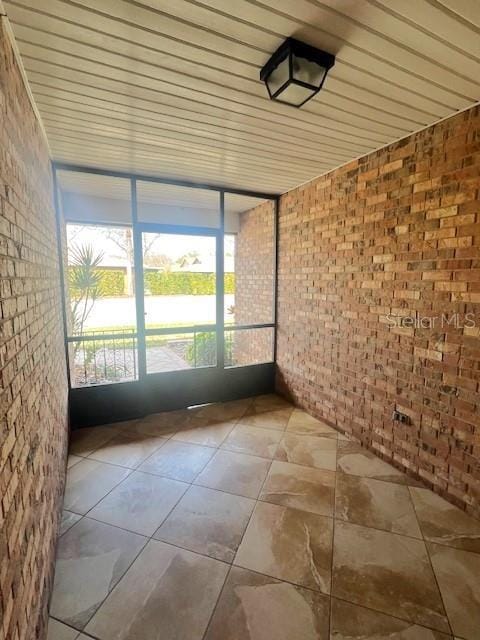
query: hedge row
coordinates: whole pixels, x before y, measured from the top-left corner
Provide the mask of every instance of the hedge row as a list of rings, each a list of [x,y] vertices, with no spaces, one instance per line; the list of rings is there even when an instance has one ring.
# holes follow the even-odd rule
[[[103,269],[99,270],[101,274],[100,287],[102,297],[119,296],[124,295],[125,291],[125,273],[121,271],[117,271]]]
[[[147,271],[145,274],[145,286],[146,292],[152,295],[215,295],[215,273],[171,272]],[[227,273],[225,276],[225,293],[234,293],[235,289],[235,278],[233,273]]]
[[[100,277],[100,291],[99,293],[100,297],[108,297],[121,296],[125,294],[125,272],[121,270],[101,269],[94,270]],[[70,278],[70,293],[73,297],[77,293],[72,286]],[[74,266],[69,266],[69,272],[71,276],[77,268]]]
[[[147,294],[156,295],[215,295],[215,274],[211,273],[177,272],[147,271],[145,273],[145,290]],[[114,297],[126,294],[126,274],[123,270],[100,269],[96,271],[101,275],[100,284],[100,297]],[[225,278],[225,293],[233,294],[235,290],[235,277],[233,273],[226,273]],[[76,267],[68,267],[72,270]]]

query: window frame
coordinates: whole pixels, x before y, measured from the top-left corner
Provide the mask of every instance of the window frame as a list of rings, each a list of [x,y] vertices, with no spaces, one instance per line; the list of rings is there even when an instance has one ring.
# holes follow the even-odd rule
[[[75,336],[68,333],[66,287],[64,263],[66,247],[62,246],[62,224],[79,224],[83,226],[131,227],[133,236],[135,288],[136,332],[127,334],[115,333],[112,337],[136,340],[137,366],[138,377],[135,382],[143,383],[148,379],[159,376],[168,376],[171,372],[147,373],[146,358],[146,337],[153,335],[167,335],[173,332],[172,328],[156,329],[147,329],[145,325],[144,284],[142,233],[146,232],[212,236],[216,237],[216,323],[212,324],[175,328],[176,333],[189,334],[201,329],[216,333],[217,370],[223,371],[261,365],[225,365],[225,333],[250,329],[272,328],[273,332],[272,360],[261,364],[274,364],[276,360],[277,342],[278,238],[278,195],[246,190],[178,180],[172,180],[159,177],[105,170],[89,167],[53,162],[54,202],[57,215],[57,229],[61,284],[62,284],[62,306],[69,388],[75,391],[93,387],[105,387],[111,385],[125,384],[131,380],[95,383],[83,386],[75,386],[70,378],[69,347],[72,342],[81,342],[94,340],[91,336]],[[225,232],[225,194],[231,194],[273,201],[274,215],[272,270],[273,276],[273,317],[270,323],[225,324],[224,303],[224,243],[225,235],[236,235],[233,231]],[[66,171],[129,179],[130,183],[131,224],[109,222],[103,223],[96,220],[64,220],[61,210],[61,202],[57,171]],[[143,222],[138,220],[137,181],[187,187],[193,189],[208,189],[218,193],[220,218],[218,228]],[[204,368],[200,367],[188,371],[197,371]],[[108,339],[108,335],[101,338]]]

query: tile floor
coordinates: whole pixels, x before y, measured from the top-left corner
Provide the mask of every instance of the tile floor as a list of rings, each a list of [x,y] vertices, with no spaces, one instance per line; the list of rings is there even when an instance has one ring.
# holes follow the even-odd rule
[[[480,523],[326,425],[274,395],[155,415],[140,420],[80,430],[73,434],[49,628],[49,640],[339,640],[445,640],[449,638],[476,640],[480,639]]]

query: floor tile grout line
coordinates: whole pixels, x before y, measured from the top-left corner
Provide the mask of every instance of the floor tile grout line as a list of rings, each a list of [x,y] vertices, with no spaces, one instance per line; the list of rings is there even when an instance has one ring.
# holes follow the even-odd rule
[[[148,539],[144,536],[141,536],[146,539],[138,551],[134,556],[131,561],[125,569],[114,585],[107,593],[105,597],[103,598],[93,614],[88,619],[80,633],[84,633],[84,630],[103,605],[114,590],[120,583],[143,551],[148,543]],[[115,527],[118,529],[120,527]]]
[[[173,509],[178,503],[182,497],[186,494],[190,487],[193,486],[193,483],[197,476],[191,481],[178,480],[178,479],[147,472],[136,469],[130,469],[130,473],[121,481],[101,498],[92,508],[83,515],[86,516],[94,509],[109,495],[118,487],[129,478],[132,474],[136,472],[141,473],[145,473],[152,476],[172,480],[176,482],[180,482],[184,484],[188,485],[188,487],[177,501],[174,506],[167,515],[168,517]],[[110,526],[116,526],[94,518],[90,518],[102,523],[106,524],[110,524]],[[132,533],[136,533],[139,535],[145,535],[126,529],[124,530],[129,531]],[[162,525],[166,518],[165,517],[155,531]],[[214,453],[211,458],[205,463],[205,467],[209,461],[214,458]],[[197,475],[198,475],[202,472],[200,470]],[[158,451],[163,447],[159,447]],[[151,536],[143,536],[147,537],[151,538]]]
[[[171,434],[170,438],[166,439],[166,442],[161,445],[144,460],[135,467],[127,467],[107,462],[99,461],[99,463],[119,467],[124,469],[128,469],[132,472],[144,473],[155,476],[173,480],[178,482],[182,482],[196,486],[200,486],[211,489],[221,491],[230,495],[240,495],[240,497],[247,497],[251,498],[251,496],[241,496],[241,494],[237,494],[217,488],[209,487],[205,485],[195,484],[198,477],[209,463],[214,459],[216,453],[207,461],[201,471],[200,470],[191,482],[190,482],[169,476],[141,469],[139,467],[162,448],[175,434],[182,430]],[[360,526],[398,535],[413,539],[419,540],[419,538],[411,535],[401,533],[387,529],[383,529],[378,527],[372,527],[349,520],[347,520],[333,516],[326,515],[325,517],[332,517],[337,520]],[[221,448],[221,445],[207,447],[217,450],[215,451],[227,451],[238,454],[257,458],[261,458],[270,462],[278,461],[275,457],[269,458],[250,453],[232,451]],[[282,461],[291,464],[295,464],[304,467],[304,468],[317,469],[321,471],[329,471],[333,473],[339,473],[338,471],[332,471],[328,469],[323,469],[319,467],[314,467],[307,465],[286,461]],[[399,482],[376,478],[370,478],[379,482],[383,482],[400,486],[405,486],[408,490],[409,486]],[[126,480],[131,474],[131,473],[125,478],[103,497],[105,497],[112,491]],[[352,477],[359,478],[368,477],[366,476],[358,476],[354,474],[349,474],[342,471],[340,473],[343,473]],[[271,504],[277,504],[275,503],[271,503],[266,500],[264,500],[257,498],[258,501],[265,502]],[[338,465],[338,446],[335,452]],[[97,502],[90,511],[98,505]],[[206,446],[197,444],[192,446]],[[452,545],[442,545],[449,547]],[[87,515],[85,514],[77,514],[78,515]],[[278,442],[277,448],[278,446],[281,442]],[[269,471],[270,473],[271,463],[270,465]],[[263,482],[262,488],[263,490],[264,483]],[[99,502],[100,502],[104,499],[102,498]]]
[[[242,567],[239,565],[231,564],[224,584],[217,600],[211,617],[202,640],[205,640],[205,638],[222,593],[231,570],[237,568],[267,578],[305,590],[314,594],[318,594],[325,598],[329,598],[331,601],[335,600],[378,614],[393,618],[400,621],[419,626],[432,631],[439,633],[439,632],[456,640],[465,640],[462,636],[454,636],[454,633],[441,632],[436,628],[407,619],[394,614],[370,607],[341,597],[328,594],[310,587],[306,586],[260,572],[253,569]],[[101,638],[83,630],[79,630],[59,618],[49,614],[50,617],[61,623],[80,634],[84,634],[96,640],[102,640]],[[177,547],[178,549],[189,551],[204,558],[212,559],[221,562],[227,563],[223,561],[215,559],[181,547]],[[169,543],[152,539],[154,541],[173,546]],[[126,571],[115,586],[116,587],[125,576]],[[113,588],[102,603],[102,606],[105,601],[112,592]],[[141,551],[145,548],[145,544]],[[138,558],[139,553],[135,559]],[[130,564],[127,571],[131,566]]]
[[[208,463],[216,454],[213,454],[209,461],[206,462],[204,467],[198,473],[190,483],[184,482],[184,484],[188,484],[189,486],[179,498],[175,504],[162,521],[151,536],[145,536],[136,532],[133,532],[127,529],[124,529],[115,525],[98,520],[88,515],[95,507],[115,489],[119,486],[137,470],[126,467],[119,467],[122,468],[127,468],[129,471],[128,475],[113,487],[88,511],[84,514],[79,514],[73,511],[70,512],[74,513],[80,516],[79,520],[75,523],[66,531],[63,533],[66,533],[82,520],[86,517],[90,519],[106,525],[115,527],[118,529],[137,535],[139,535],[146,539],[144,544],[128,566],[125,571],[119,579],[113,589],[109,591],[107,595],[102,601],[95,613],[101,608],[106,600],[124,577],[150,540],[155,540],[158,542],[163,542],[155,539],[153,536],[160,527],[166,520],[171,514],[185,494],[186,494],[190,487],[197,486],[192,483],[205,467]],[[93,614],[85,626],[87,626],[90,621],[94,616],[96,614]],[[160,450],[165,443],[161,444],[156,451]],[[171,434],[170,438],[167,439],[167,441],[171,439],[175,434]],[[218,453],[219,447],[220,446],[210,448],[215,448]],[[115,436],[116,438],[116,433],[111,439],[106,442],[110,442]],[[108,464],[110,463],[98,462],[101,464]],[[184,550],[187,550],[182,547],[176,547]],[[214,559],[220,562],[225,562],[221,560]],[[211,556],[205,556],[206,557],[212,559]],[[105,446],[105,443],[98,448]],[[88,459],[86,456],[82,459]],[[120,466],[118,465],[109,465],[112,466]],[[164,542],[164,544],[170,544],[165,542]],[[191,551],[192,554],[196,552]],[[149,456],[145,459],[147,459],[151,456]],[[237,495],[235,494],[229,494],[232,495]],[[232,426],[233,431],[234,426]],[[81,455],[77,457],[82,457]],[[150,475],[155,475],[154,473]],[[170,546],[175,546],[174,544]],[[200,553],[196,555],[201,555]],[[78,632],[82,633],[83,631]]]
[[[95,452],[109,442],[115,438],[120,432],[117,427],[108,427],[108,429],[111,429],[113,433],[111,437],[106,440],[97,447],[89,451],[88,455],[84,455],[73,452],[72,451],[72,455],[75,455],[79,457],[88,458],[88,456]],[[84,430],[81,428],[77,429],[74,429],[70,436],[70,440],[72,436],[76,432],[80,433]],[[108,425],[95,425],[87,428],[91,429],[95,429],[100,428]]]
[[[93,509],[106,497],[115,489],[131,476],[135,471],[135,470],[129,468],[123,467],[116,467],[119,468],[124,469],[129,472],[125,477],[120,480],[109,490],[91,507],[84,513],[82,514],[73,510],[73,508],[67,508],[67,510],[77,514],[78,515],[85,516]],[[100,464],[106,464],[105,462]],[[109,466],[114,466],[113,464]]]
[[[145,538],[145,542],[140,549],[131,562],[122,574],[114,586],[107,594],[98,607],[93,615],[89,619],[85,625],[85,628],[100,610],[103,605],[117,587],[125,577],[127,573],[137,559],[146,547],[149,542],[153,541],[168,545],[179,549],[183,551],[187,551],[196,555],[228,565],[229,568],[226,574],[225,580],[222,586],[222,591],[226,580],[230,572],[233,561],[229,563],[229,562],[215,558],[211,556],[187,549],[178,545],[168,542],[163,541],[153,537],[158,530],[171,514],[176,507],[187,492],[190,487],[194,486],[193,481],[187,484],[190,486],[185,491],[179,498],[175,504],[162,521],[155,530],[151,536],[146,536],[121,527],[107,523],[92,517],[87,514],[82,515],[80,519],[73,526],[79,522],[84,518],[87,518],[94,521],[111,526],[123,531],[137,535],[139,535]],[[122,481],[120,483],[104,496],[105,498],[115,488],[120,485]],[[130,474],[123,480],[125,480],[132,474]],[[217,451],[220,449],[216,446]],[[79,632],[79,633],[83,633],[83,630]],[[228,494],[231,495],[238,495],[236,494]],[[198,476],[201,472],[199,470]],[[58,620],[62,623],[64,621]],[[94,506],[90,511],[95,508]],[[211,460],[215,456],[212,456]],[[95,637],[94,635],[89,637]],[[76,631],[78,629],[74,628]],[[206,464],[208,464],[208,460]],[[253,514],[253,508],[252,511]]]
[[[262,487],[256,499],[255,500],[255,506],[250,515],[249,522],[250,522],[253,513],[259,501],[260,502],[267,502],[264,500],[260,500],[259,496],[260,496],[264,486],[269,476],[272,464],[273,464],[273,460],[267,458],[265,459],[270,461],[269,469],[262,484]],[[139,555],[145,547],[149,540],[157,540],[158,542],[158,539],[153,538],[154,533],[153,535],[148,537],[146,536],[142,536],[148,538],[147,542],[145,544],[129,566],[125,572],[121,577],[117,584],[119,584],[133,563],[134,562],[135,562]],[[205,555],[180,546],[164,541],[160,541],[165,544],[177,547],[177,548],[182,549],[201,556],[204,557],[212,559],[212,558],[211,556]],[[178,504],[183,498],[189,490],[189,488],[187,488],[184,493],[180,497],[177,502],[172,508],[162,521],[162,524],[166,521]],[[228,578],[232,566],[239,566],[233,564],[235,560],[236,555],[235,554],[234,559],[230,565],[230,567],[227,573],[224,584],[221,591],[222,592],[225,585],[225,583]],[[335,493],[334,494],[334,514],[332,517],[333,521],[337,520],[336,514],[335,509],[336,509],[335,500]],[[229,492],[222,491],[221,489],[211,488],[211,487],[208,489],[215,491],[220,491],[224,493],[227,493],[231,495],[239,495],[237,494],[232,494]],[[393,532],[386,530],[379,529],[377,530],[384,531],[385,531],[389,533],[394,533],[394,535],[401,535],[399,536],[405,535],[399,533]],[[75,515],[80,515],[80,518],[78,522],[80,522],[81,519],[85,517],[90,517],[86,514],[77,514]],[[399,485],[402,486],[406,486],[409,491],[410,497],[411,500],[411,493],[410,489],[411,489],[410,485],[408,485],[408,481],[406,485]],[[187,484],[191,486],[202,486],[200,485],[193,485],[194,481],[190,482],[191,483],[185,482],[183,480],[184,484]],[[422,535],[422,539],[425,545],[425,540],[423,532],[421,527],[420,525],[420,530]],[[214,447],[217,451],[221,450],[221,444],[219,444]],[[443,597],[441,592],[437,580],[437,585],[440,595],[442,598],[442,603],[443,601]],[[369,607],[365,607],[356,603],[351,603],[357,606],[359,606],[365,609],[369,609]],[[242,540],[243,540],[245,533],[249,523],[248,522],[246,526],[242,536]],[[131,473],[126,477],[126,478],[116,485],[117,486],[118,486],[129,477],[130,477]],[[251,455],[255,457],[259,457],[258,455],[245,453],[242,455]],[[213,559],[228,564],[229,564],[228,562],[214,558]],[[130,468],[126,467],[131,470],[132,472],[137,470],[137,468]],[[220,594],[218,598],[214,609],[216,608],[218,604],[218,600],[220,599]],[[303,585],[294,585],[296,586],[300,586],[301,588],[308,589],[308,587],[303,587]],[[175,434],[171,434],[167,441],[172,438]],[[419,538],[413,538],[413,536],[403,536],[406,537],[410,537],[414,539],[419,540]],[[415,515],[418,523],[418,517],[415,509]],[[434,571],[432,565],[432,570],[436,580],[436,575]],[[454,548],[456,547],[451,547],[448,545],[442,545],[447,547],[448,548]],[[271,576],[271,577],[276,580],[280,580],[279,579],[274,577],[275,576]],[[330,597],[330,601],[334,596],[331,595],[326,597]],[[336,486],[337,478],[336,476],[335,488],[335,492],[336,492]],[[388,482],[392,484],[399,484],[397,483],[393,483],[385,480],[385,482]],[[116,487],[112,488],[106,495],[107,495]],[[430,563],[431,565],[431,560],[428,551],[427,552],[429,557]],[[337,459],[338,457],[338,450],[337,448],[336,457]],[[289,582],[284,580],[280,579],[281,582]],[[236,427],[234,425],[229,433]],[[332,551],[332,564],[333,562],[333,549]],[[438,630],[432,627],[425,627],[427,628],[431,628],[435,630]],[[295,434],[298,435],[310,435],[308,434]],[[157,451],[164,445],[162,445],[155,451]],[[335,599],[342,600],[343,600],[342,598],[337,598]],[[351,602],[348,600],[344,600],[345,602]],[[65,624],[62,620],[58,620],[64,624]],[[408,620],[406,621],[412,623],[412,621]],[[207,445],[198,445],[201,446],[209,446]],[[381,613],[385,613],[386,612],[378,611]],[[449,623],[449,621],[448,616],[447,614],[447,619]],[[77,633],[86,633],[82,631],[80,632]],[[372,609],[370,610],[374,611],[378,610]],[[397,619],[403,620],[403,618],[399,618]],[[207,631],[210,623],[207,626]],[[197,473],[199,474],[202,472],[200,471]],[[77,523],[75,523],[75,524],[71,526],[75,526]],[[332,572],[332,579],[333,577],[333,570]],[[316,590],[310,589],[314,592]],[[224,440],[229,436],[227,435]],[[302,509],[298,509],[298,510],[303,511]],[[359,526],[365,526],[363,525],[356,525]],[[116,527],[120,529],[122,528],[120,527]],[[76,628],[75,631],[79,631]],[[110,464],[108,463],[102,463],[105,464]],[[115,525],[109,525],[112,526],[117,526]],[[209,463],[207,462],[205,466]],[[241,542],[241,540],[239,544],[240,546]],[[102,606],[104,601],[103,601],[101,606]],[[277,431],[278,430],[273,430],[273,431]],[[196,443],[191,443],[194,444],[198,444]],[[156,474],[151,474],[154,475],[158,475]],[[257,573],[261,573],[259,572],[254,572]],[[259,574],[262,575],[266,575],[264,574]],[[388,615],[392,615],[390,614],[385,614]],[[394,617],[398,617],[396,616],[391,616]],[[73,455],[77,455],[79,454],[75,454]],[[293,463],[291,464],[295,464],[297,463]],[[117,465],[113,465],[111,466],[115,466]],[[303,465],[301,466],[305,466],[307,465]],[[370,527],[368,528],[372,528],[374,527]],[[290,584],[294,584],[296,583],[292,583]],[[93,521],[93,518],[89,518],[92,519]],[[137,535],[139,535],[138,532]],[[107,598],[109,594],[108,593]],[[104,446],[106,445],[101,445]],[[153,455],[154,451],[152,454]],[[78,456],[81,457],[83,456]],[[293,508],[295,507],[290,507]],[[74,513],[76,512],[71,512]],[[130,530],[125,530],[128,531]],[[334,542],[334,537],[333,540]],[[445,612],[446,614],[446,609]],[[213,617],[213,612],[212,615]],[[449,625],[450,627],[450,622]],[[424,626],[426,625],[421,625]]]
[[[337,516],[324,513],[313,512],[302,508],[289,505],[284,505],[261,498],[264,482],[258,498],[255,498],[223,489],[200,484],[196,484],[195,480],[191,482],[176,479],[169,476],[157,474],[150,472],[131,469],[131,471],[140,473],[189,485],[182,497],[188,492],[189,488],[197,487],[214,491],[228,495],[253,500],[257,502],[286,507],[290,509],[328,518],[345,524],[372,530],[417,541],[431,542],[427,539],[421,538],[406,534],[374,526],[369,526],[352,520],[348,520]],[[145,535],[110,523],[91,516],[90,513],[104,498],[102,498],[98,503],[83,515],[70,509],[64,509],[81,517],[89,517],[90,519],[134,533],[138,535]],[[433,543],[446,548],[461,550],[476,554],[478,552],[463,549],[439,542],[433,542]],[[128,478],[133,474],[129,474],[127,477],[109,491],[104,497],[108,495]],[[262,459],[271,463],[270,468],[276,460]],[[78,520],[66,531],[61,535],[63,536],[71,528],[77,524]],[[331,473],[337,473],[332,471],[324,469],[318,469],[319,471],[327,471]],[[361,477],[348,474],[344,474],[353,477]],[[304,467],[306,468],[317,469],[312,467]],[[398,483],[387,483],[396,485]],[[401,487],[406,485],[397,485]]]
[[[333,497],[333,514],[332,537],[331,560],[330,590],[329,603],[329,626],[328,637],[332,638],[332,609],[333,603],[332,596],[334,588],[334,563],[335,543],[336,521],[336,497],[338,477],[339,477],[338,470],[338,440],[337,443],[337,447],[335,453],[335,477]]]
[[[171,441],[177,433],[181,433],[182,429],[180,429],[172,433],[168,437],[158,434],[151,437],[160,437],[165,439],[165,442],[158,447],[155,451],[150,454],[135,467],[129,467],[125,465],[121,465],[114,463],[90,458],[91,452],[87,457],[80,454],[72,454],[84,459],[88,459],[99,463],[134,470],[140,470],[139,467],[149,460],[154,455],[169,441]],[[223,442],[227,439],[229,434],[227,435],[220,445],[211,445],[194,443],[183,441],[176,441],[187,445],[198,446],[215,449],[222,449]],[[321,439],[323,437],[327,440],[334,440],[338,442],[337,438],[325,436],[308,434],[301,434],[294,433],[290,434],[301,438],[304,437],[313,437]],[[244,455],[249,455],[255,457],[262,457],[265,459],[270,459],[275,460],[276,451],[272,458],[268,458],[251,453],[232,451],[234,453],[241,453]],[[108,444],[110,440],[94,451],[92,453],[94,453]],[[299,466],[303,466],[309,468],[313,468],[309,465],[305,465],[301,463],[291,463],[294,464],[299,464]],[[277,432],[281,430],[265,429],[267,431],[272,431]],[[283,436],[277,444],[277,449],[283,439]],[[286,429],[281,432],[288,435]],[[236,424],[231,430],[235,429]],[[321,467],[312,467],[316,469]],[[213,426],[212,424],[207,426]]]
[[[455,636],[450,618],[445,605],[445,601],[433,564],[428,546],[428,540],[426,540],[421,523],[419,520],[417,512],[413,498],[409,487],[407,487],[409,496],[422,537],[423,542],[428,560],[437,588],[445,615],[446,620],[452,636]]]
[[[226,584],[229,577],[237,555],[239,549],[242,543],[249,525],[259,501],[258,498],[261,494],[266,481],[270,472],[272,461],[270,464],[262,484],[257,495],[255,502],[239,542],[236,549],[228,572],[227,573],[224,583],[220,591],[214,607],[203,635],[201,640],[205,640],[219,603],[224,590]]]
[[[143,537],[145,541],[139,551],[135,556],[132,561],[127,567],[111,590],[109,590],[107,594],[85,625],[85,628],[100,610],[112,593],[125,577],[127,573],[144,550],[150,541],[160,542],[164,544],[170,544],[154,538],[152,537],[169,516],[173,510],[178,504],[188,490],[187,488],[184,493],[179,498],[175,504],[152,535],[152,536],[146,536],[137,532],[104,522],[91,517],[86,514],[82,517],[110,526],[117,528],[117,529]],[[189,551],[189,550],[183,548],[172,544],[169,546],[173,546],[179,549]],[[191,551],[190,552],[211,559],[213,559],[209,556],[205,556],[204,555]],[[190,483],[184,483],[190,486],[194,486]],[[222,562],[220,559],[216,561]],[[83,629],[82,631],[79,633],[83,633]]]
[[[205,463],[205,467],[200,471],[197,474],[191,482],[179,479],[174,477],[137,468],[123,467],[109,463],[98,463],[125,469],[131,472],[110,490],[92,507],[85,514],[81,514],[72,510],[72,508],[66,510],[83,517],[88,515],[93,509],[97,507],[99,503],[135,473],[140,473],[179,482],[193,486],[197,486],[221,492],[226,494],[253,499],[259,502],[281,506],[288,506],[289,508],[330,518],[352,525],[387,533],[397,536],[405,537],[417,541],[423,539],[417,537],[383,528],[369,526],[353,521],[326,514],[320,514],[296,507],[292,507],[288,505],[278,505],[278,503],[270,502],[259,497],[255,498],[223,489],[202,484],[197,484],[198,477],[209,463],[213,460],[216,454],[215,454]],[[270,462],[269,471],[273,463],[279,461],[275,459],[263,458],[259,456],[243,453],[226,451],[216,447],[217,451],[223,451],[256,458],[261,458],[263,461]],[[326,471],[337,474],[340,472],[317,467],[313,467],[300,464],[304,468],[322,471]],[[395,485],[409,487],[393,481],[382,480],[371,478],[377,481]],[[354,474],[349,474],[342,471],[341,473],[356,478],[362,478],[367,476],[357,476]],[[442,547],[455,548],[450,545],[439,543]],[[289,464],[299,464],[281,460],[279,462],[285,462]],[[261,486],[263,490],[264,482]],[[96,521],[103,522],[101,519]],[[259,496],[261,495],[261,490]]]
[[[232,563],[228,569],[223,583],[216,600],[210,616],[206,626],[201,640],[205,640],[207,636],[210,627],[213,620],[226,585],[233,567]]]
[[[221,448],[221,446],[204,445],[200,445],[196,443],[189,443],[181,441],[174,441],[180,444],[185,444],[193,446],[197,446],[234,453],[238,453],[243,455],[275,461],[285,462],[307,468],[311,468],[326,471],[330,471],[335,472],[331,469],[327,469],[322,467],[315,467],[310,465],[306,465],[298,462],[293,462],[286,460],[282,460],[275,458],[275,453],[272,458],[268,458],[255,454],[243,452],[233,451]],[[96,460],[86,457],[78,456],[85,460],[90,460],[99,464],[103,464],[115,467],[126,469],[133,471],[141,471],[147,473],[151,473],[139,468],[146,462],[156,453],[163,448],[167,442],[171,441],[171,437],[154,452],[151,454],[135,467],[129,467],[124,465],[120,465],[115,463]],[[281,444],[281,440],[277,445],[277,447]],[[328,440],[333,440],[333,438],[329,438]],[[157,476],[161,474],[153,474]],[[385,480],[384,480],[386,482],[390,482]]]
[[[114,438],[103,445],[98,449],[94,451],[85,458],[91,460],[99,462],[103,462],[117,466],[125,467],[128,465],[119,465],[121,464],[101,460],[91,457],[96,453],[97,453],[107,446],[112,443],[115,438]],[[162,448],[170,439],[163,436],[149,436],[152,438],[160,438],[164,441],[156,447],[154,451],[147,455],[147,457],[143,459],[134,467],[127,467],[130,468],[136,468],[152,455]],[[132,444],[136,444],[133,438],[136,436],[140,435],[138,434],[131,434]]]
[[[395,614],[386,612],[380,609],[376,609],[342,597],[326,593],[318,589],[314,589],[311,587],[282,578],[281,578],[249,568],[232,563],[232,569],[236,568],[256,574],[279,582],[288,584],[294,587],[308,591],[314,594],[318,594],[325,598],[332,600],[336,600],[379,614],[409,623],[412,625],[417,625],[436,632],[442,633],[445,635],[453,635],[434,627],[407,618],[403,618]],[[454,636],[456,640],[463,640],[458,636]]]

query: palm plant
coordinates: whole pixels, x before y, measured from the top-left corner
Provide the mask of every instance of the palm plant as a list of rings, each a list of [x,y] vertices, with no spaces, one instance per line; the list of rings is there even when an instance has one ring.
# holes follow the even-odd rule
[[[84,244],[82,245],[73,247],[70,252],[70,266],[72,267],[69,271],[69,289],[72,305],[72,319],[74,334],[81,335],[86,321],[101,291],[101,286],[102,274],[98,269],[103,258],[103,252],[96,252],[91,244]]]

